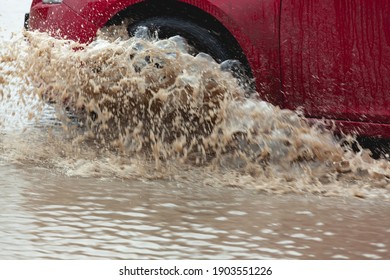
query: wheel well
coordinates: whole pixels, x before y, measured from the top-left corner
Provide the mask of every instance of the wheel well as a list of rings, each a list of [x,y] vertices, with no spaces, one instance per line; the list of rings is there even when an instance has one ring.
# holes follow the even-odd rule
[[[171,16],[178,17],[182,19],[192,21],[214,33],[215,36],[218,37],[222,44],[226,45],[232,60],[233,59],[239,60],[245,66],[248,77],[253,79],[253,75],[247,59],[236,39],[232,35],[219,21],[209,14],[202,10],[194,6],[184,3],[176,1],[154,1],[145,1],[135,4],[120,12],[113,17],[107,22],[106,26],[123,24],[126,19],[132,22],[150,17],[163,16]]]

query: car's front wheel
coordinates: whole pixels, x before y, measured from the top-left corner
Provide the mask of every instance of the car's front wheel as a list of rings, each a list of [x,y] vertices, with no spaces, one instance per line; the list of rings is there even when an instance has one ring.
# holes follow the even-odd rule
[[[191,48],[190,54],[195,55],[201,52],[206,53],[212,57],[217,62],[221,64],[221,70],[230,71],[234,77],[238,80],[239,84],[245,88],[247,92],[252,92],[254,89],[254,83],[251,77],[250,71],[248,66],[237,60],[235,60],[234,56],[216,34],[192,21],[171,17],[154,17],[141,20],[129,25],[128,28],[128,32],[131,37],[136,35],[139,31],[141,27],[145,27],[151,35],[157,34],[159,39],[166,39],[178,35],[186,39]]]
[[[195,23],[178,18],[164,17],[155,17],[142,20],[130,25],[128,28],[129,35],[133,36],[136,34],[140,27],[146,27],[151,34],[157,33],[159,39],[164,39],[178,35],[186,39],[188,43],[193,49],[192,54],[196,54],[200,52],[206,53],[213,57],[219,63],[231,58],[231,56],[228,51],[212,32],[200,26]]]

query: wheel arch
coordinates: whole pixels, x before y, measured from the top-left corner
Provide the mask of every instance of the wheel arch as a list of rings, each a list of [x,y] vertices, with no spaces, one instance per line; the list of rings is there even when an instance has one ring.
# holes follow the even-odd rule
[[[130,1],[132,4],[118,11],[109,18],[104,24],[104,26],[122,23],[124,20],[129,19],[134,21],[148,17],[161,16],[169,16],[178,17],[184,20],[190,20],[211,31],[229,48],[229,53],[232,59],[236,59],[242,62],[245,66],[249,74],[253,77],[252,68],[242,47],[239,41],[246,39],[240,38],[236,38],[233,33],[239,33],[230,31],[233,30],[237,30],[237,27],[227,26],[220,21],[219,18],[223,18],[225,19],[224,23],[229,20],[227,15],[220,10],[209,1],[175,1],[150,1]],[[186,2],[195,2],[201,7],[199,7]],[[202,6],[198,3],[201,2]]]
[[[241,61],[256,80],[257,90],[262,98],[279,106],[283,101],[281,92],[280,69],[279,36],[279,25],[281,0],[244,0],[238,4],[233,0],[168,0],[164,1],[154,0],[112,0],[110,1],[97,1],[93,8],[95,12],[90,14],[91,8],[79,11],[79,14],[100,28],[108,25],[121,23],[125,19],[149,16],[172,15],[187,18],[189,17],[198,24],[217,33],[232,52],[232,57]],[[68,0],[77,6],[78,1]]]

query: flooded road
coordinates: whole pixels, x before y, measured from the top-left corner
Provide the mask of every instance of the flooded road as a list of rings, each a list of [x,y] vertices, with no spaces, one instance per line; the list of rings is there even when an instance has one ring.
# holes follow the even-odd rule
[[[352,198],[327,198],[308,195],[269,195],[252,190],[181,184],[174,181],[156,180],[146,182],[113,179],[71,178],[52,173],[48,170],[25,166],[15,166],[3,163],[0,167],[0,184],[2,191],[0,202],[1,211],[0,220],[0,259],[7,259],[374,259],[389,258],[390,235],[389,203],[374,200],[365,201]]]
[[[321,124],[310,126],[299,113],[281,109],[259,100],[246,98],[231,74],[205,54],[194,57],[188,54],[182,39],[175,37],[163,41],[144,37],[111,41],[103,36],[89,46],[80,47],[70,42],[55,40],[43,34],[19,32],[13,40],[1,42],[0,57],[0,259],[390,259],[390,165],[387,159],[373,160],[366,150],[356,154],[341,145]]]

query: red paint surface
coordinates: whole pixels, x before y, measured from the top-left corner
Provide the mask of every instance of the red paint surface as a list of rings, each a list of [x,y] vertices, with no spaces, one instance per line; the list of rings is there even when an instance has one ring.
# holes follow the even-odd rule
[[[237,40],[248,60],[256,79],[258,90],[262,98],[282,107],[293,109],[303,108],[309,117],[336,119],[348,131],[356,129],[363,134],[390,137],[390,16],[390,0],[250,0],[179,0],[204,10],[223,24]],[[90,42],[95,36],[98,29],[105,25],[110,18],[129,6],[142,1],[138,0],[65,0],[61,5],[44,5],[38,0],[34,0],[31,11],[30,28],[49,32],[53,34],[82,42]]]
[[[390,14],[390,0],[339,0],[329,1],[307,0],[283,0],[281,27],[281,51],[283,78],[283,86],[286,107],[294,109],[302,105],[307,115],[314,117],[327,117],[342,120],[350,120],[368,122],[390,123],[390,43],[389,39],[390,27],[388,18]]]
[[[42,1],[34,0],[30,13],[29,28],[33,30],[38,30],[43,32],[47,32],[56,37],[78,41],[83,43],[91,41],[95,36],[97,31],[97,27],[81,17],[71,9],[64,4],[58,5],[42,4]]]

